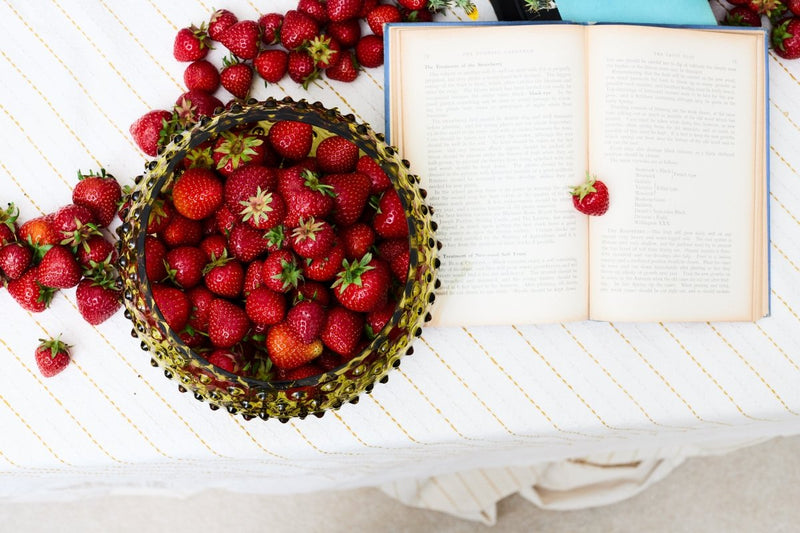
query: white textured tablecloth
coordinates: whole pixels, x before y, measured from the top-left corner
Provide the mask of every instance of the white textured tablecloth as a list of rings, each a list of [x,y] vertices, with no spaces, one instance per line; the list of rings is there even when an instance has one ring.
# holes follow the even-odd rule
[[[753,324],[616,324],[597,322],[491,328],[427,329],[386,385],[321,419],[248,421],[210,410],[152,367],[121,313],[96,328],[79,318],[73,290],[60,292],[47,312],[35,315],[22,311],[4,289],[0,293],[0,496],[6,499],[60,498],[117,491],[162,490],[178,495],[212,487],[271,493],[376,485],[408,503],[443,509],[490,523],[494,501],[521,488],[537,503],[562,508],[623,498],[666,474],[682,457],[800,430],[800,63],[770,56],[772,280],[772,316]],[[172,41],[178,28],[208,19],[213,5],[204,1],[0,0],[0,77],[3,89],[0,105],[0,203],[15,201],[25,220],[68,204],[77,169],[104,168],[128,184],[146,162],[128,134],[128,126],[148,109],[169,107],[181,91],[183,66],[172,59]],[[290,80],[254,91],[256,97],[292,95],[351,112],[380,132],[383,128],[382,69],[371,69],[352,85],[322,81],[306,93]],[[40,377],[32,355],[38,338],[59,333],[73,346],[73,365],[53,380]],[[217,2],[244,18],[293,7],[291,0]],[[604,489],[590,499],[560,498],[582,480]],[[483,20],[493,17],[487,1],[478,2]]]

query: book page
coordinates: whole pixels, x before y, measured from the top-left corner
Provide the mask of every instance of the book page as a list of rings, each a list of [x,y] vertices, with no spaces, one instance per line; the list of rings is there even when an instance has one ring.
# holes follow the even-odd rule
[[[751,320],[754,277],[754,249],[755,219],[757,119],[756,93],[759,33],[748,35],[686,29],[601,26],[588,28],[590,103],[590,169],[610,188],[611,206],[607,214],[590,221],[590,315],[592,319],[625,321],[714,320]]]
[[[391,141],[411,163],[412,171],[420,176],[438,224],[437,237],[443,242],[439,275],[442,285],[432,312],[432,325],[501,324],[585,319],[588,311],[587,220],[573,209],[567,187],[582,178],[586,167],[583,28],[571,26],[415,26],[390,27],[389,45]]]

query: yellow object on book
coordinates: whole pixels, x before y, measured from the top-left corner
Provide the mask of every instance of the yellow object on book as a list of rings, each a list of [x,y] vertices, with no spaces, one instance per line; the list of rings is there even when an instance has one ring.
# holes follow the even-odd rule
[[[591,319],[621,321],[754,321],[769,313],[766,47],[764,31],[712,28],[681,28],[626,25],[521,24],[479,24],[391,25],[386,29],[387,127],[391,140],[421,177],[439,224],[442,290],[434,308],[434,324],[457,325],[528,323]],[[589,218],[574,210],[568,188],[581,182],[587,169],[607,183],[612,201],[607,214]]]

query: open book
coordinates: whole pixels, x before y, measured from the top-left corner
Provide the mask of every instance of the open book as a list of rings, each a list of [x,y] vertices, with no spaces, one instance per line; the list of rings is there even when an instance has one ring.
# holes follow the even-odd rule
[[[475,24],[389,25],[386,34],[387,133],[421,179],[439,224],[442,290],[433,309],[433,325],[511,324],[591,319],[621,321],[754,321],[769,313],[766,45],[764,31],[719,28],[606,25],[479,23]],[[611,206],[604,216],[590,218],[574,210],[568,188],[582,182],[587,171],[608,185]]]

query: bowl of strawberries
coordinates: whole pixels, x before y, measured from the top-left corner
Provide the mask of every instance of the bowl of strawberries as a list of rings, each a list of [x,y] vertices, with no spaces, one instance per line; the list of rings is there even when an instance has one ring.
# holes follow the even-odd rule
[[[151,363],[212,409],[224,408],[247,419],[320,416],[371,391],[376,381],[384,383],[426,321],[436,286],[437,253],[436,226],[417,177],[409,172],[409,164],[370,127],[321,104],[289,99],[240,102],[176,135],[137,179],[119,227],[119,268],[127,317],[135,324],[131,334],[141,339],[141,347],[152,354]]]

